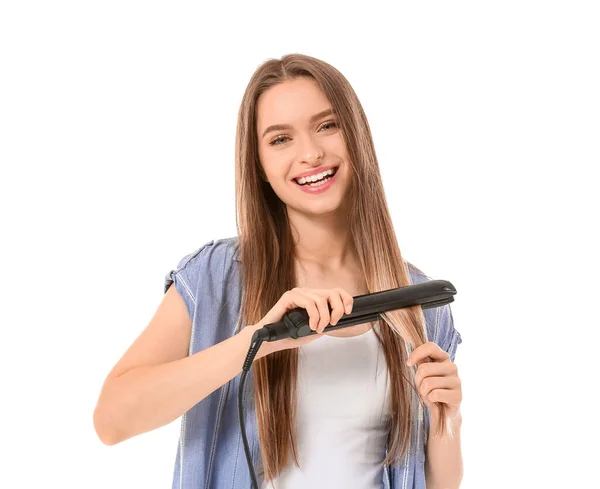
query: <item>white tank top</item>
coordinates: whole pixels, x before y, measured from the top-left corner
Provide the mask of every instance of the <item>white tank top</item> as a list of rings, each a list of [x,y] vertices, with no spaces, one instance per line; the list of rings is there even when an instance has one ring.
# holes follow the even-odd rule
[[[349,337],[335,337],[326,335],[299,348],[298,377],[297,432],[298,453],[300,468],[296,466],[290,452],[290,460],[286,468],[272,484],[263,483],[262,489],[301,489],[326,487],[330,489],[381,489],[383,485],[383,476],[381,464],[385,458],[385,450],[391,416],[387,366],[383,352],[374,331],[370,330],[360,335]]]

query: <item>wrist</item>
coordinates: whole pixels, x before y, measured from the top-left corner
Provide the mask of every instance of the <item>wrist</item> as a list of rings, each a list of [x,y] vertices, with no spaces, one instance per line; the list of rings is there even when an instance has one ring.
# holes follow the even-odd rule
[[[245,351],[247,352],[251,346],[252,338],[255,332],[259,330],[263,326],[257,325],[248,325],[241,330],[238,334],[244,338],[244,343],[246,347]],[[268,342],[263,342],[260,347],[254,359],[254,361],[267,355],[272,352],[270,348],[271,344]]]
[[[462,423],[462,414],[460,410],[459,410],[454,413],[448,413],[446,418],[448,422],[452,423],[452,425],[460,427]],[[431,424],[433,425],[438,422],[440,417],[440,413],[439,409],[435,408],[430,408],[430,416]]]

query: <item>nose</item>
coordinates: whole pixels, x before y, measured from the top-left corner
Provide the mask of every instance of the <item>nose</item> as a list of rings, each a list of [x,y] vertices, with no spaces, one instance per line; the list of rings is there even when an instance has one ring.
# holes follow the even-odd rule
[[[321,149],[318,144],[314,141],[311,136],[304,137],[299,145],[299,157],[300,163],[308,163],[314,166],[320,164],[323,153]]]

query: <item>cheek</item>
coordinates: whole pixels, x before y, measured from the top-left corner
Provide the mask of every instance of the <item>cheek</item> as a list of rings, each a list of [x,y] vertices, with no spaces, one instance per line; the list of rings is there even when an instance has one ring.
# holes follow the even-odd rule
[[[273,160],[272,156],[259,151],[258,157],[263,170],[265,174],[269,177],[273,177],[277,167],[276,161]]]
[[[289,178],[288,174],[289,168],[285,160],[270,158],[271,159],[261,160],[263,171],[273,187],[280,187],[286,184],[286,182]]]
[[[340,134],[336,137],[331,137],[327,142],[326,149],[328,152],[346,160],[348,159],[348,155],[347,151],[346,146]]]

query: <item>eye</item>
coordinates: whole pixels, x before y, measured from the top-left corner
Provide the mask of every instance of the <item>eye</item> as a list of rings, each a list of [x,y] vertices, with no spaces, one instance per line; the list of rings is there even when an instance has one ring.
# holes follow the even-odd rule
[[[283,136],[283,135],[277,137],[268,143],[272,146],[275,145],[279,145],[284,143],[286,139],[289,139],[288,136]]]
[[[333,127],[338,127],[338,125],[336,121],[331,121],[323,124],[320,129],[328,126]]]

